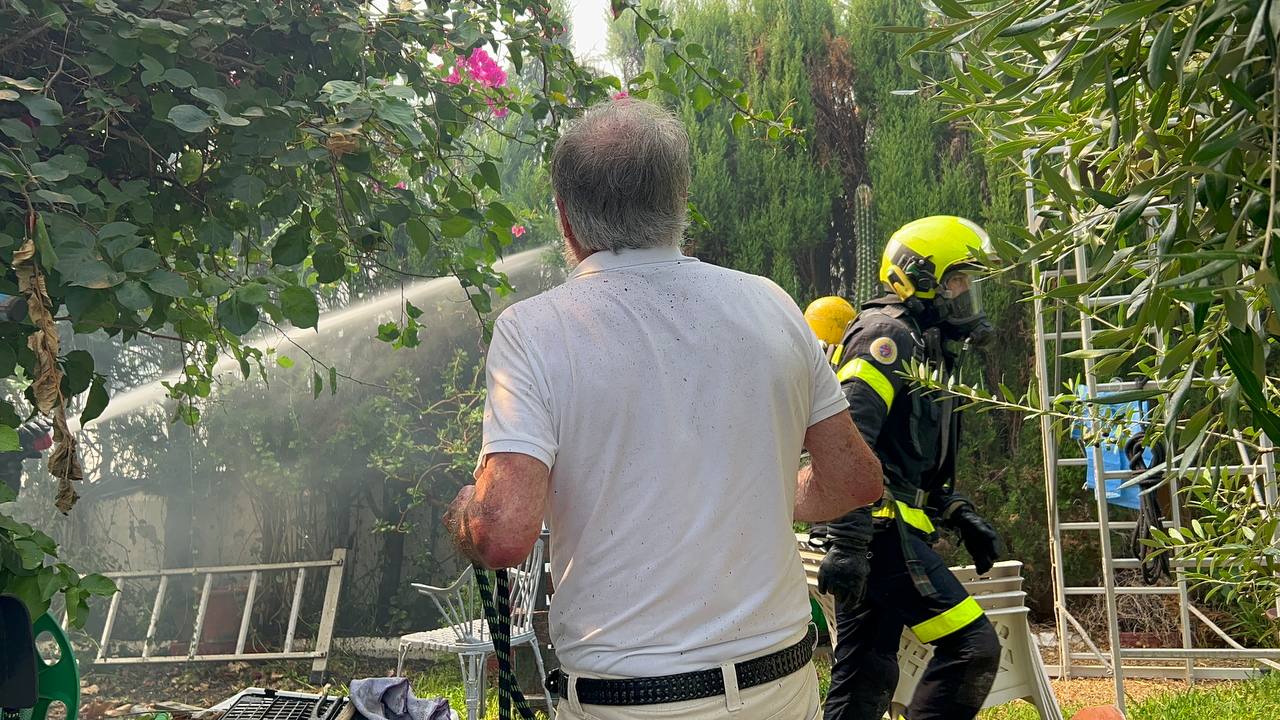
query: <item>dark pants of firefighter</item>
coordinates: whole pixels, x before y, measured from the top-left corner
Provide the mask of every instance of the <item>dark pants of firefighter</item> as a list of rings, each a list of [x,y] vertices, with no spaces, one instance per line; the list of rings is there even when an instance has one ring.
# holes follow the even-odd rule
[[[837,636],[830,688],[824,707],[824,720],[881,720],[888,708],[899,678],[898,652],[903,628],[934,622],[919,629],[934,648],[934,654],[918,685],[905,717],[909,720],[973,720],[995,681],[1001,649],[994,628],[984,614],[952,630],[943,615],[968,600],[968,594],[940,557],[924,540],[911,532],[908,540],[924,567],[936,591],[934,597],[924,597],[915,587],[905,564],[901,536],[890,520],[884,528],[878,527],[871,544],[871,573],[866,596],[862,603],[849,603],[838,597],[836,604]],[[973,605],[968,605],[969,612],[952,612],[950,619],[974,615]],[[931,635],[948,630],[942,636],[930,639]]]

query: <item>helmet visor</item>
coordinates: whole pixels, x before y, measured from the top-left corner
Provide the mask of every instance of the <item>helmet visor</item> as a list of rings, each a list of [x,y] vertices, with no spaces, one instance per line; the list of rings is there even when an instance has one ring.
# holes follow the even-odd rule
[[[952,322],[961,322],[983,315],[983,308],[980,278],[965,269],[957,269],[946,273],[939,288],[938,297],[939,312],[946,319]]]

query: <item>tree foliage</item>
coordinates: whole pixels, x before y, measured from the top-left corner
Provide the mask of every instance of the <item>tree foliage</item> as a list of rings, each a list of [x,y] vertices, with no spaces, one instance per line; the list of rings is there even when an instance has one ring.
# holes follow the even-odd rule
[[[61,321],[75,334],[103,334],[127,344],[146,336],[179,344],[183,373],[168,389],[183,402],[178,418],[196,424],[220,355],[231,355],[246,377],[266,359],[248,338],[265,327],[315,328],[323,308],[343,304],[362,289],[399,276],[456,276],[479,315],[489,312],[492,294],[510,290],[492,266],[521,222],[501,197],[500,157],[484,139],[489,132],[544,153],[562,120],[622,89],[620,81],[582,68],[565,42],[565,23],[549,5],[511,0],[373,4],[355,0],[308,3],[219,0],[205,3],[157,0],[3,0],[0,8],[0,251],[7,268],[0,291],[27,297],[31,322],[0,324],[0,376],[18,378],[30,407],[53,418],[55,443],[48,465],[62,485],[56,503],[65,513],[77,498],[72,483],[84,475],[67,406],[83,394],[81,424],[100,416],[110,399],[105,376],[87,353],[62,353]],[[664,71],[633,80],[628,89],[710,97],[733,106],[736,128],[778,138],[791,132],[788,118],[752,108],[750,97],[657,9],[614,0],[614,14],[629,13],[667,60]],[[315,367],[311,375],[315,393],[337,381],[337,367]],[[16,427],[20,404],[0,400],[0,426]],[[507,67],[518,74],[536,65],[536,83],[508,83]],[[407,346],[405,327],[385,328],[389,341]]]
[[[1161,436],[1171,449],[1168,470],[1191,481],[1190,506],[1202,516],[1164,541],[1201,561],[1198,577],[1233,596],[1271,605],[1280,594],[1274,578],[1280,556],[1274,518],[1280,508],[1274,495],[1257,496],[1253,473],[1207,469],[1263,462],[1280,432],[1280,402],[1271,358],[1277,332],[1277,169],[1280,3],[1263,0],[1220,0],[1206,3],[1171,0],[989,3],[959,0],[937,5],[947,17],[925,32],[914,50],[951,61],[950,72],[936,76],[939,95],[984,138],[989,156],[1024,175],[1046,203],[1031,232],[997,247],[1005,261],[1022,268],[1049,268],[1081,249],[1095,269],[1093,276],[1039,288],[1093,317],[1100,328],[1092,348],[1073,354],[1101,376],[1149,381],[1140,394],[1158,404],[1152,436]],[[1123,297],[1100,308],[1088,299],[1118,292]],[[1217,583],[1219,569],[1235,567],[1231,582]],[[1074,401],[1065,399],[1067,417],[1081,413]]]

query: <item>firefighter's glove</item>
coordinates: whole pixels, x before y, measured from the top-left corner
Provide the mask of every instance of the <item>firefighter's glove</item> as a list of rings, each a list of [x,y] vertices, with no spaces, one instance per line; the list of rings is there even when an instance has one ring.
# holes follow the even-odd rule
[[[828,550],[819,568],[817,580],[819,593],[829,593],[840,599],[849,599],[855,603],[860,602],[865,594],[870,569],[869,546],[873,532],[872,518],[868,510],[864,508],[853,512],[828,526],[827,531]]]
[[[852,598],[854,602],[860,602],[865,593],[867,581],[870,572],[870,563],[865,546],[861,549],[845,547],[841,545],[833,545],[827,552],[819,568],[817,579],[818,592],[823,594],[830,593],[839,599]]]
[[[969,506],[965,506],[956,510],[950,517],[950,523],[958,532],[980,575],[988,572],[999,558],[1003,551],[1001,539],[992,526]]]

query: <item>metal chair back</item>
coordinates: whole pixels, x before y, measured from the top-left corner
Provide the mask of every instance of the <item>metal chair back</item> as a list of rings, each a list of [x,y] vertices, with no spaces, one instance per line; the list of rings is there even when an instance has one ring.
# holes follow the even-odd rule
[[[437,587],[416,583],[411,584],[416,590],[432,599],[446,624],[454,633],[459,645],[480,645],[492,643],[474,575],[475,567],[469,564],[456,580],[447,587]],[[511,622],[511,636],[516,637],[533,631],[533,618],[542,566],[543,541],[538,539],[526,561],[509,571]]]

